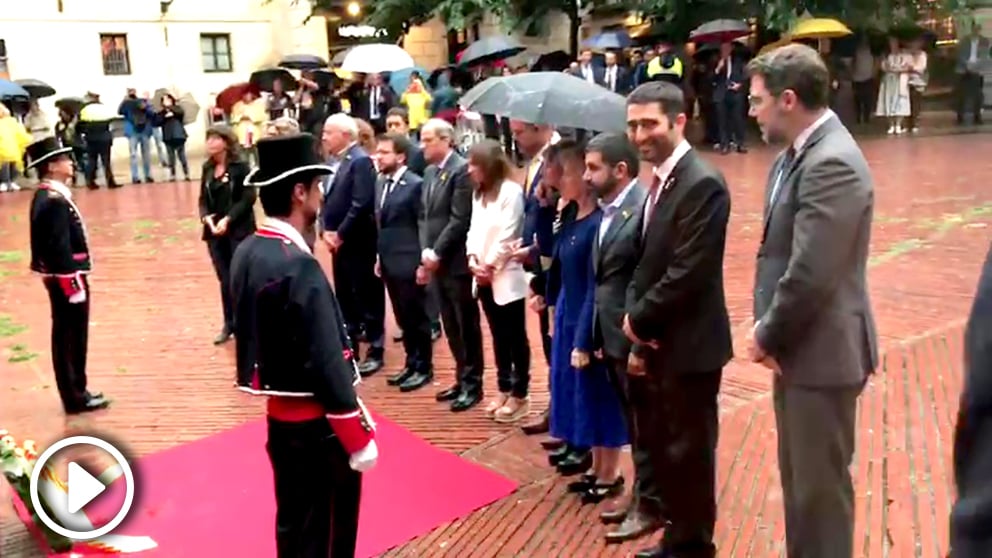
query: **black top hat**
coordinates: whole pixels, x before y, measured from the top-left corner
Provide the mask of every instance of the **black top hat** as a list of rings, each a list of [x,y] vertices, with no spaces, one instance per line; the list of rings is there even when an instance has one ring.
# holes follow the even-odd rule
[[[53,136],[49,136],[31,144],[26,148],[26,152],[29,162],[26,168],[32,168],[45,161],[61,155],[71,153],[72,147],[63,147],[57,138]]]
[[[323,163],[318,153],[315,137],[308,133],[269,137],[257,141],[258,166],[249,173],[245,180],[246,186],[262,187],[272,185],[302,175],[317,176],[333,173],[333,168]]]

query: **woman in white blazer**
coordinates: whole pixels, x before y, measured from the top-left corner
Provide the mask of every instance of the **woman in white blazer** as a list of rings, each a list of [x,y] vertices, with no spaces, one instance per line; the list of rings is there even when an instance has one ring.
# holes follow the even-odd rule
[[[529,413],[530,350],[526,330],[525,300],[529,289],[523,266],[509,257],[520,246],[524,216],[524,197],[521,185],[509,180],[510,166],[498,142],[485,139],[472,147],[469,153],[468,170],[475,185],[470,225],[466,243],[469,266],[474,276],[473,288],[486,316],[492,337],[500,394],[488,404],[486,411],[495,421],[503,423],[515,422]]]

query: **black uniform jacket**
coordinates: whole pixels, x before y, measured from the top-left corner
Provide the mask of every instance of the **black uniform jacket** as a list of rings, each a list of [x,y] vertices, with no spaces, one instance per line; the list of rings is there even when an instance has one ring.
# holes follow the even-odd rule
[[[41,182],[33,196],[30,211],[31,270],[43,275],[63,277],[89,272],[91,268],[91,261],[85,228],[79,210],[72,201],[47,182]]]

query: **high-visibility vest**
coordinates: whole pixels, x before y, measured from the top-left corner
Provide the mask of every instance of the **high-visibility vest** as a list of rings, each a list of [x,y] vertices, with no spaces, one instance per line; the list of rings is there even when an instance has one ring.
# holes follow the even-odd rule
[[[679,79],[683,78],[683,64],[679,57],[673,54],[667,53],[655,57],[648,63],[647,72],[648,79],[658,79],[662,76]],[[662,57],[668,65],[662,64]]]

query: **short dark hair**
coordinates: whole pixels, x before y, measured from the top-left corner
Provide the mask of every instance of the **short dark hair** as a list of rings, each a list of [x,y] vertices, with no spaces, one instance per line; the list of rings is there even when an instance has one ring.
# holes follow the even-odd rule
[[[544,154],[544,159],[551,164],[560,164],[567,160],[580,162],[584,160],[585,146],[583,142],[572,139],[565,138],[552,145],[549,145]]]
[[[830,74],[824,62],[817,51],[808,46],[799,44],[789,44],[760,55],[750,61],[746,68],[750,76],[761,76],[768,91],[777,97],[787,90],[793,91],[800,103],[806,108],[812,110],[826,108],[829,102]]]
[[[670,120],[674,120],[679,114],[683,114],[686,109],[685,97],[682,88],[672,83],[660,81],[652,81],[640,85],[627,96],[627,106],[634,105],[646,105],[656,103],[660,105],[662,111]]]
[[[292,212],[292,197],[296,184],[302,184],[307,191],[316,186],[312,181],[317,175],[314,171],[290,177],[258,189],[258,198],[266,216],[273,217],[288,217]]]
[[[628,176],[635,177],[639,172],[639,155],[635,147],[629,140],[626,134],[620,133],[601,133],[590,140],[586,147],[586,152],[595,152],[600,154],[605,164],[611,167],[615,167],[621,163],[626,164]]]
[[[377,138],[377,142],[390,142],[392,145],[395,152],[406,156],[412,147],[412,143],[410,139],[403,134],[393,132],[390,132],[379,135]]]
[[[405,123],[409,124],[409,115],[407,109],[400,107],[393,107],[388,110],[386,117],[396,116],[402,119]]]

